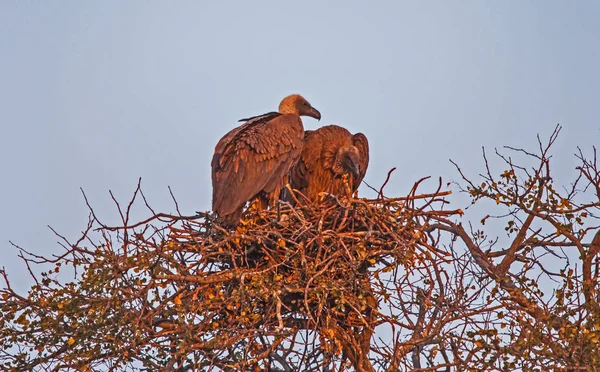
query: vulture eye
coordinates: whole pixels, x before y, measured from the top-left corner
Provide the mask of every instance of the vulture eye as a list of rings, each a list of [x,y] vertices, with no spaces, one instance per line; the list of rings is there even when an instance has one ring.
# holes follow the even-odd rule
[[[305,106],[309,106],[308,102],[305,101],[303,104]]]

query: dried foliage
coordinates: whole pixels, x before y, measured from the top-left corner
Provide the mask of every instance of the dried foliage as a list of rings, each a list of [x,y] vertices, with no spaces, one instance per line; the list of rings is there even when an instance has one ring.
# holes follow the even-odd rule
[[[600,318],[598,284],[600,234],[595,223],[600,214],[600,173],[595,154],[590,162],[579,152],[579,176],[567,191],[556,191],[551,177],[549,149],[558,134],[559,128],[536,153],[512,149],[537,165],[530,169],[497,152],[508,168],[497,177],[486,159],[486,172],[479,181],[471,181],[459,167],[464,190],[472,197],[474,215],[482,202],[486,212],[478,228],[461,224],[461,209],[447,209],[449,193],[441,182],[433,192],[422,194],[423,180],[418,181],[407,197],[387,198],[382,187],[376,200],[324,195],[318,203],[283,205],[279,210],[257,211],[250,207],[236,231],[227,231],[212,222],[210,215],[183,216],[155,213],[138,187],[131,202],[124,209],[115,201],[122,219],[121,227],[106,226],[92,213],[85,236],[73,244],[64,240],[65,253],[45,259],[17,247],[35,282],[27,294],[16,293],[3,270],[5,285],[0,291],[0,366],[6,370],[127,370],[222,371],[245,370],[290,371],[353,370],[357,371],[440,370],[537,370],[549,368],[596,371],[600,369]],[[146,205],[152,217],[138,223],[130,223],[130,207],[138,201]],[[506,225],[504,236],[497,240],[486,230],[494,221]],[[75,269],[75,279],[66,283],[57,277],[69,267]],[[49,263],[53,268],[37,277],[30,268]],[[542,293],[542,287],[550,288],[551,294]]]

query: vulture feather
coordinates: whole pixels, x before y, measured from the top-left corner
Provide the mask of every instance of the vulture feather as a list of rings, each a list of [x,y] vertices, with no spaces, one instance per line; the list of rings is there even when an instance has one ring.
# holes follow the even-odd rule
[[[366,173],[369,160],[369,151],[368,140],[364,134],[358,133],[353,135],[345,128],[334,125],[328,125],[313,131],[305,131],[304,140],[305,144],[299,160],[290,173],[290,185],[312,201],[316,201],[320,192],[326,192],[338,195],[344,194],[343,174],[347,174],[352,193],[358,188]]]
[[[297,162],[303,146],[304,129],[300,116],[309,116],[317,119],[321,117],[319,111],[313,108],[302,96],[295,94],[282,99],[278,111],[240,120],[245,123],[226,133],[216,145],[211,164],[213,193],[212,198],[212,208],[218,217],[218,222],[231,226],[239,222],[245,203],[257,197],[261,197],[263,208],[267,202],[272,205],[277,200],[279,193],[292,166]]]

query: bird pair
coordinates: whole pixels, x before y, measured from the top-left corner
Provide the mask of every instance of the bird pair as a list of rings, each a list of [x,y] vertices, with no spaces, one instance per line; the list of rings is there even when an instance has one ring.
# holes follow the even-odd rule
[[[274,206],[278,201],[283,187],[289,182],[292,188],[298,190],[311,201],[316,200],[320,192],[327,192],[338,195],[344,192],[343,175],[348,175],[348,180],[353,192],[357,189],[366,172],[369,159],[368,139],[361,133],[353,135],[346,129],[335,125],[328,125],[315,130],[305,130],[300,116],[308,116],[320,120],[322,114],[298,93],[284,98],[280,103],[278,112],[271,112],[239,121],[244,123],[225,134],[216,145],[211,164],[213,193],[212,198],[212,210],[218,217],[218,222],[224,225],[235,226],[239,222],[245,203],[259,197],[261,207]]]

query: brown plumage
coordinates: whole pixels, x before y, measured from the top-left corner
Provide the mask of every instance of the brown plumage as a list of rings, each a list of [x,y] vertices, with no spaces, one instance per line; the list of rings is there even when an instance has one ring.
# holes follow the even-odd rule
[[[305,131],[305,144],[299,161],[290,173],[290,185],[314,202],[317,198],[320,192],[326,192],[338,195],[344,194],[343,175],[348,174],[350,187],[352,192],[358,188],[367,170],[369,159],[369,148],[367,138],[361,132],[353,135],[346,129],[335,125],[328,125],[313,131]]]
[[[217,142],[211,164],[213,193],[212,198],[212,209],[219,217],[218,221],[226,225],[235,225],[239,222],[245,203],[260,195],[264,204],[276,202],[285,178],[292,166],[297,162],[303,145],[304,129],[300,116],[309,116],[317,119],[321,117],[319,111],[313,108],[302,96],[295,94],[282,99],[278,111],[242,120],[244,124],[231,130]]]

